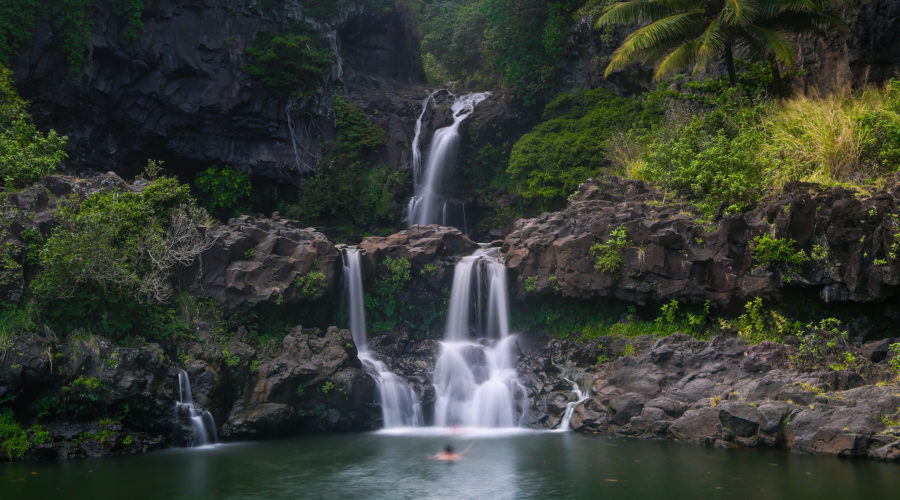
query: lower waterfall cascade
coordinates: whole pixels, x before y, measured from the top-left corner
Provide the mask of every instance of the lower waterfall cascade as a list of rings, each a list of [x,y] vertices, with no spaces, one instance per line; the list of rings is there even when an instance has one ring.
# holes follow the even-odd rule
[[[419,398],[409,385],[406,380],[394,373],[368,349],[367,330],[366,326],[359,250],[354,248],[346,248],[343,253],[344,259],[343,269],[350,312],[351,333],[358,352],[358,356],[365,372],[375,379],[378,399],[382,409],[383,428],[410,427],[423,426],[423,419],[421,405]]]
[[[188,375],[186,371],[180,370],[178,375],[179,389],[179,398],[175,405],[175,414],[176,422],[191,425],[192,435],[189,444],[193,446],[202,446],[217,443],[218,439],[214,420],[210,412],[195,407]]]

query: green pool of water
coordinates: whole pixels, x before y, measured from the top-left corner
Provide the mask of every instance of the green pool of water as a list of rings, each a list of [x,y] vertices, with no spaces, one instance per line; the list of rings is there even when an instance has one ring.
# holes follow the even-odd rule
[[[795,455],[771,451],[714,449],[679,443],[614,439],[570,434],[528,432],[497,437],[421,435],[352,434],[309,437],[276,441],[228,444],[202,449],[175,449],[138,456],[41,464],[0,464],[0,497],[4,500],[51,498],[58,499],[153,498],[227,499],[250,498],[270,499],[359,498],[374,499],[437,498],[459,499],[552,498],[816,498],[897,498],[900,493],[900,464]],[[464,460],[451,464],[428,460],[448,442],[460,449],[475,444]]]

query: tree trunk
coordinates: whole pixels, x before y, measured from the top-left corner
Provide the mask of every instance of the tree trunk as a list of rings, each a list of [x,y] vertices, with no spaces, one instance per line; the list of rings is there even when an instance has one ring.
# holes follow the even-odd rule
[[[725,49],[725,60],[731,87],[735,87],[737,82],[736,81],[736,73],[733,56],[732,46],[730,42],[725,44],[724,51]]]

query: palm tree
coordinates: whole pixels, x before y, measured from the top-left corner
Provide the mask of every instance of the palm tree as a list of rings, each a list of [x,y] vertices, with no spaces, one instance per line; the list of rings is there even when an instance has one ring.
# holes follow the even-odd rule
[[[655,79],[662,79],[680,69],[692,67],[694,74],[720,57],[724,57],[731,85],[737,84],[733,53],[736,47],[745,48],[752,56],[769,58],[772,62],[792,66],[795,54],[788,34],[813,31],[821,32],[830,27],[846,27],[841,20],[827,12],[828,8],[843,1],[839,0],[628,0],[611,5],[596,21],[595,28],[616,24],[646,24],[629,35],[620,47],[616,49],[605,71],[605,76],[638,61],[656,65]]]

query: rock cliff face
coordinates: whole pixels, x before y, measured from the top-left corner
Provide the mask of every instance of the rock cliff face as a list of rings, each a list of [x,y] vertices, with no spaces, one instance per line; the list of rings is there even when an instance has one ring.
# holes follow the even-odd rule
[[[181,173],[190,174],[214,164],[228,165],[274,181],[294,180],[300,175],[290,138],[289,115],[301,148],[314,157],[319,150],[318,136],[328,140],[333,130],[325,92],[292,107],[286,99],[253,82],[241,69],[249,62],[244,52],[263,31],[278,33],[288,24],[312,22],[330,45],[335,63],[324,87],[330,91],[344,86],[369,87],[391,82],[416,83],[424,80],[409,19],[400,8],[387,14],[369,9],[364,2],[342,1],[335,17],[326,21],[305,18],[301,1],[244,4],[228,0],[148,1],[143,13],[144,29],[136,41],[127,45],[119,38],[120,23],[111,6],[102,3],[94,12],[94,27],[89,40],[89,59],[78,82],[66,81],[65,67],[48,24],[39,25],[30,51],[13,67],[23,95],[32,101],[32,111],[41,127],[53,128],[69,136],[70,166],[77,169],[112,170],[129,176],[139,172],[149,155]]]
[[[503,250],[516,279],[515,295],[522,299],[534,294],[556,294],[573,298],[612,297],[640,304],[675,299],[699,304],[708,300],[715,306],[726,307],[754,297],[776,298],[786,286],[813,289],[824,301],[881,302],[895,296],[900,279],[900,265],[892,248],[898,228],[898,188],[872,197],[858,198],[854,193],[838,188],[826,190],[813,185],[797,184],[787,187],[784,193],[745,213],[726,215],[712,227],[699,224],[690,206],[664,204],[662,195],[640,182],[613,180],[585,183],[566,209],[517,222],[515,230],[505,239]],[[753,254],[754,238],[765,235],[794,241],[811,258],[802,268],[792,269],[778,263],[763,268]],[[629,243],[615,252],[623,259],[620,268],[606,273],[593,267],[597,256],[590,249],[595,243],[608,241],[613,230],[624,226]],[[535,283],[532,291],[526,290],[526,279]]]

